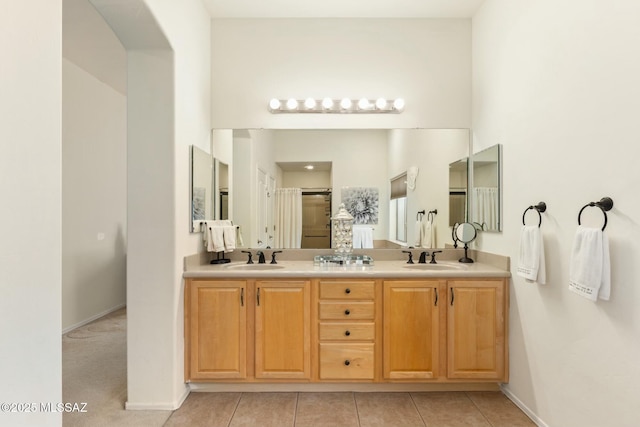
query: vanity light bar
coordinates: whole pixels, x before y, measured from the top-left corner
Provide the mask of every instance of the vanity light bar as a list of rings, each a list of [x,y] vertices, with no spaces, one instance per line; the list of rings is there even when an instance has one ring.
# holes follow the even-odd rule
[[[387,100],[384,98],[379,98],[375,100],[364,98],[357,100],[347,98],[337,99],[325,98],[321,100],[319,99],[308,98],[303,100],[291,98],[289,99],[282,99],[272,98],[269,103],[269,111],[274,114],[317,113],[350,114],[363,114],[400,113],[404,110],[405,102],[401,97],[394,100]]]

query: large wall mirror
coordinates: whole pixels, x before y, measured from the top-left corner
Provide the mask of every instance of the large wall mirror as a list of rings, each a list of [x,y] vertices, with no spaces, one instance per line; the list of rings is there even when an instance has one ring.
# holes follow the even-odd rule
[[[442,247],[451,240],[450,215],[450,164],[470,154],[470,131],[466,129],[303,129],[296,130],[214,129],[212,141],[212,152],[216,162],[217,209],[240,228],[245,247],[297,248],[328,248],[331,244],[330,218],[345,199],[359,196],[368,207],[375,206],[376,216],[365,225],[371,229],[375,248],[396,247],[401,244],[413,246],[416,240],[414,222],[421,218],[417,212],[438,210],[438,214],[430,216],[437,230],[436,245]],[[411,170],[416,171],[415,186],[406,190],[406,218],[408,225],[404,243],[392,238],[390,232],[394,219],[390,216],[391,180]],[[223,169],[228,179],[226,186],[222,184]]]
[[[470,196],[471,205],[470,214],[471,220],[478,229],[484,231],[502,231],[502,215],[501,211],[502,207],[502,193],[501,189],[502,169],[502,146],[498,144],[485,149],[473,155],[472,160],[473,178],[472,176],[473,190]]]

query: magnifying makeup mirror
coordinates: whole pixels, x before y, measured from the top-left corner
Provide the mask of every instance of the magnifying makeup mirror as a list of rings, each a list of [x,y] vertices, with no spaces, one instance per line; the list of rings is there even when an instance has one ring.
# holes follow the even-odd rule
[[[455,235],[456,239],[464,244],[464,256],[458,260],[462,263],[472,263],[475,261],[468,257],[468,244],[476,238],[477,234],[477,230],[472,223],[460,223],[455,229]]]

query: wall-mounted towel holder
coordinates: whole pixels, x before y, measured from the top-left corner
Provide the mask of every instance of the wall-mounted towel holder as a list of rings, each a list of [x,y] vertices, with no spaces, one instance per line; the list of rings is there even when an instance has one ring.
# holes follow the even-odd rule
[[[543,213],[546,211],[547,207],[545,202],[539,202],[538,204],[529,206],[524,212],[522,218],[523,225],[527,225],[525,223],[525,219],[526,213],[530,210],[534,210],[538,213],[539,217],[539,222],[538,227],[540,227],[542,222],[542,217],[541,213]]]
[[[435,214],[436,216],[438,212],[437,209],[433,209],[435,210],[428,211],[427,218],[428,221],[432,223],[435,218]]]
[[[417,212],[416,217],[416,221],[420,221],[422,220],[422,216],[425,215],[426,211],[424,209],[422,210]]]
[[[610,197],[603,197],[600,201],[594,202],[590,202],[581,208],[578,215],[578,224],[581,225],[581,215],[585,208],[590,207],[596,207],[600,208],[604,216],[604,224],[601,231],[604,231],[607,225],[608,219],[606,212],[612,209],[614,202]]]

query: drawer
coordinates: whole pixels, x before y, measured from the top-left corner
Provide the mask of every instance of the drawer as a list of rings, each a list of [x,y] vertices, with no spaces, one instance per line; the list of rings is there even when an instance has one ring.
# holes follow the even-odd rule
[[[373,320],[375,311],[374,308],[374,302],[359,302],[355,301],[351,302],[347,301],[343,302],[335,302],[319,301],[319,318],[322,320],[347,320],[354,319],[358,320],[362,319],[369,320]]]
[[[354,282],[352,281],[342,281],[336,282],[320,281],[320,299],[340,299],[344,300],[359,299],[368,299],[373,300],[375,296],[375,289],[373,281]]]
[[[319,373],[320,379],[374,379],[374,343],[354,343],[350,344],[336,343],[321,343],[319,360],[320,368]]]
[[[321,322],[319,328],[319,339],[322,341],[329,340],[352,341],[373,341],[375,337],[375,323],[369,323],[344,322],[336,323],[329,323]]]

